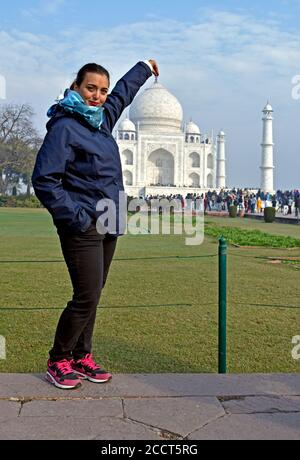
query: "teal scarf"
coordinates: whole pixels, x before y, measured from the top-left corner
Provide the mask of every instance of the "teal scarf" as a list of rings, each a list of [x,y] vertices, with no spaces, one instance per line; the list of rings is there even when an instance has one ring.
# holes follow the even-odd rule
[[[57,112],[58,108],[60,108],[67,113],[76,114],[80,115],[83,119],[87,121],[92,127],[99,130],[103,121],[103,117],[104,107],[98,107],[88,106],[78,92],[68,89],[64,92],[64,98],[56,104],[52,105],[47,112],[47,117],[52,117]]]

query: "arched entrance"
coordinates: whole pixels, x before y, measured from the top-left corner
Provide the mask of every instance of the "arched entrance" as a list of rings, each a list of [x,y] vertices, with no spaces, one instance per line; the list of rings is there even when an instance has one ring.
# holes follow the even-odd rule
[[[124,179],[124,183],[126,183],[123,185],[131,186],[133,183],[133,176],[131,172],[126,170],[127,171],[124,171],[123,175]]]
[[[199,174],[193,173],[189,175],[189,183],[190,181],[189,185],[192,187],[199,187],[200,185],[200,176],[198,175]]]
[[[163,149],[158,149],[151,153],[148,158],[147,163],[147,171],[146,175],[148,184],[159,185],[174,185],[174,159],[173,155],[169,152]]]
[[[133,152],[131,150],[127,149],[126,150],[122,152],[122,156],[124,160],[124,164],[127,165],[133,165]]]
[[[207,179],[207,187],[209,188],[213,188],[213,178],[212,174],[208,174]]]
[[[199,168],[200,166],[200,155],[198,153],[194,152],[189,155],[190,161],[190,167],[193,168]]]

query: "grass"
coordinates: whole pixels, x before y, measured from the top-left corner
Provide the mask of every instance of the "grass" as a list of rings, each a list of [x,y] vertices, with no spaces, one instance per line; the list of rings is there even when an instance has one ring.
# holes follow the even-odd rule
[[[233,227],[237,227],[241,229],[254,230],[259,230],[269,234],[276,235],[289,236],[297,238],[300,238],[300,225],[292,224],[267,223],[262,220],[247,218],[224,218],[211,216],[207,216],[206,221],[210,223],[215,223],[221,226],[225,225],[229,228]]]
[[[270,234],[256,229],[249,230],[236,227],[231,227],[221,226],[212,222],[207,222],[205,228],[206,235],[219,238],[223,235],[226,239],[228,243],[235,244],[242,246],[258,246],[278,248],[293,248],[300,247],[300,239],[295,237]]]
[[[98,313],[94,337],[94,353],[112,372],[217,372],[218,290],[218,246],[216,236],[207,236],[201,246],[186,246],[182,235],[126,235],[119,239],[117,250]],[[56,325],[61,312],[72,293],[68,273],[61,255],[58,237],[47,212],[43,209],[7,209],[0,209],[0,334],[6,338],[7,360],[0,360],[0,372],[44,372],[48,350],[51,346]],[[228,260],[228,372],[299,372],[300,362],[292,359],[292,337],[300,334],[299,307],[299,272],[290,264],[271,264],[267,258],[277,256],[284,257],[287,253],[284,248],[229,248]],[[250,221],[248,227],[270,234],[297,237],[294,226],[285,224],[268,224]],[[209,219],[220,232],[232,227],[246,229],[244,219]],[[295,248],[292,255],[300,255],[300,248]]]

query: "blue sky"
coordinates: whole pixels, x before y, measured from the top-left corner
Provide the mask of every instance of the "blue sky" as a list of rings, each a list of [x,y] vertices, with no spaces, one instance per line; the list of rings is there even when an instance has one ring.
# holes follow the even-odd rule
[[[227,165],[228,185],[257,186],[260,180],[261,111],[268,97],[274,108],[275,168],[276,186],[283,188],[300,188],[299,172],[300,168],[299,125],[300,101],[292,98],[292,78],[300,73],[300,1],[289,0],[257,1],[228,0],[220,1],[179,0],[123,1],[118,0],[104,1],[52,0],[11,1],[1,6],[0,29],[0,75],[6,79],[6,100],[0,100],[0,104],[10,102],[28,102],[35,108],[37,128],[43,133],[46,120],[45,111],[60,90],[70,83],[79,67],[89,61],[99,62],[110,70],[113,83],[139,59],[156,58],[161,70],[160,80],[179,100],[183,107],[185,120],[194,119],[203,133],[225,129],[227,136]]]
[[[10,28],[16,27],[21,30],[26,31],[30,30],[34,33],[52,33],[69,24],[81,28],[85,27],[96,28],[100,26],[109,27],[144,20],[150,21],[154,18],[167,18],[193,22],[203,14],[203,9],[220,9],[240,13],[247,12],[259,17],[280,18],[288,28],[297,28],[299,23],[300,7],[300,2],[296,0],[216,0],[205,1],[197,0],[156,0],[146,1],[136,0],[94,1],[84,2],[80,0],[69,1],[65,0],[32,0],[28,1],[18,0],[12,0],[5,5],[5,16],[2,20],[2,26]],[[45,16],[50,16],[51,20],[45,20]]]

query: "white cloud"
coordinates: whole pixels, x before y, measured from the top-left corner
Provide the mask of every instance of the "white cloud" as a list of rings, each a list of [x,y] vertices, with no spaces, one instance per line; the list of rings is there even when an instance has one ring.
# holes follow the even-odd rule
[[[16,101],[21,99],[32,103],[37,110],[40,127],[46,120],[44,114],[47,107],[63,86],[72,79],[80,66],[89,61],[99,62],[110,70],[113,82],[139,59],[156,58],[161,68],[161,82],[178,97],[183,106],[186,119],[193,117],[203,131],[226,129],[229,149],[228,153],[230,168],[229,176],[231,184],[254,184],[259,182],[261,111],[267,98],[271,98],[275,111],[278,160],[280,165],[280,154],[284,150],[285,159],[295,164],[298,158],[296,148],[298,127],[296,122],[300,104],[291,98],[291,77],[300,73],[300,33],[296,34],[281,29],[278,21],[259,20],[247,14],[235,14],[217,11],[206,11],[201,20],[190,23],[164,19],[128,24],[107,29],[102,26],[99,30],[78,29],[67,29],[53,36],[37,35],[16,31],[0,33],[0,71],[7,79],[7,97]],[[283,163],[279,174],[282,184],[296,184],[297,179],[295,169],[291,173]],[[280,123],[282,118],[288,119],[291,113],[295,114],[288,123]],[[53,12],[62,6],[63,1],[56,1]]]
[[[6,81],[4,76],[0,74],[0,99],[6,99]]]
[[[28,17],[32,19],[34,19],[38,17],[45,16],[54,15],[58,13],[64,5],[66,0],[41,0],[37,8],[29,8],[21,10],[21,14],[26,17]]]
[[[51,0],[51,2],[47,1],[49,0],[45,0],[41,2],[41,5],[42,9],[45,13],[46,14],[56,14],[61,8],[65,3],[65,0]]]

